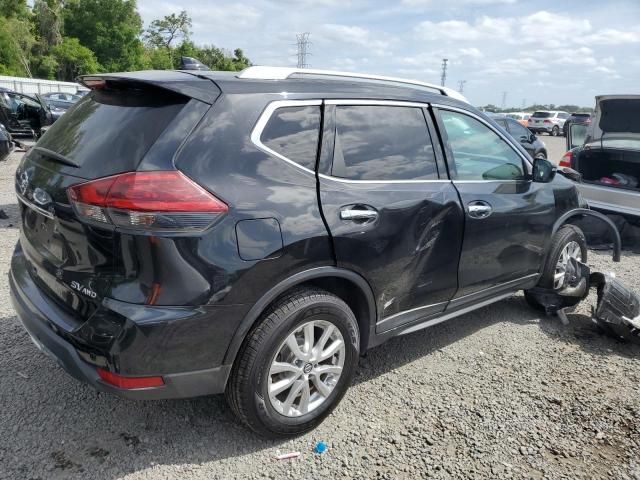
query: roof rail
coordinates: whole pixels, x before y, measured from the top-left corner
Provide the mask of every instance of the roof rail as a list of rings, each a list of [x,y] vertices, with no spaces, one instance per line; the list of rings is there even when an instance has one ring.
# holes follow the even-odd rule
[[[461,94],[454,90],[449,88],[415,80],[393,77],[369,74],[364,74],[349,72],[302,68],[284,67],[252,66],[241,71],[236,78],[247,79],[272,80],[281,80],[289,78],[296,74],[305,75],[303,74],[314,75],[366,79],[418,86],[428,88],[434,90],[442,95],[448,96],[464,102],[469,103],[467,99]]]

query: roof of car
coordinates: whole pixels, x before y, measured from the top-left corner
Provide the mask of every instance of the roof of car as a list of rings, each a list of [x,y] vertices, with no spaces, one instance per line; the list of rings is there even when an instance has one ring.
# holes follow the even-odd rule
[[[440,93],[441,87],[425,84],[395,81],[395,79],[387,80],[385,76],[376,78],[353,76],[341,76],[342,72],[331,72],[334,74],[296,74],[283,78],[273,79],[250,77],[240,77],[239,72],[167,70],[159,71],[145,71],[101,74],[80,77],[80,81],[90,78],[118,79],[140,81],[179,91],[176,87],[189,82],[189,87],[193,90],[195,77],[201,81],[211,80],[223,93],[260,93],[285,95],[289,98],[356,98],[380,100],[410,101],[428,103],[437,103],[455,106],[463,106],[468,109],[476,110],[465,102],[449,95]],[[200,96],[195,97],[212,104],[218,94],[207,96],[206,91],[206,83],[201,83],[197,86]]]

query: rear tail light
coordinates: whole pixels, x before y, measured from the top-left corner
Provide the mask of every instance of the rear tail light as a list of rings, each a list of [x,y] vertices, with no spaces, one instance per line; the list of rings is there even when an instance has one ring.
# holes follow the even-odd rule
[[[564,155],[560,161],[559,164],[560,167],[567,167],[571,168],[572,166],[572,159],[573,155],[571,151],[567,151]]]
[[[68,196],[77,214],[84,219],[95,223],[145,231],[152,233],[173,233],[202,231],[207,228],[217,219],[228,211],[228,206],[223,202],[178,171],[153,171],[151,172],[131,172],[103,178],[72,186],[67,189]]]
[[[553,123],[550,121],[552,120],[546,119],[545,118],[544,123],[550,123],[548,124]]]
[[[121,389],[134,389],[147,388],[160,387],[164,385],[164,379],[160,376],[155,376],[135,377],[123,376],[106,370],[101,368],[97,369],[98,374],[103,382]]]

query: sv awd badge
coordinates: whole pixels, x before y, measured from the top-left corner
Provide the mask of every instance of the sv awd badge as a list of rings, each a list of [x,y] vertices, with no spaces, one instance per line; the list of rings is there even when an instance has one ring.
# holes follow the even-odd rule
[[[91,298],[95,298],[97,297],[97,293],[88,287],[86,287],[75,281],[72,281],[70,285],[71,288],[86,296]]]

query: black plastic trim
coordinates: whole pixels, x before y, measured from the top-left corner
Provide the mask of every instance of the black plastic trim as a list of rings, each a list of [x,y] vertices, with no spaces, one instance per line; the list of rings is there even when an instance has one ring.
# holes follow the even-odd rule
[[[369,332],[360,332],[363,343],[361,350],[363,353],[368,347],[368,339],[375,335],[375,329],[377,317],[377,311],[373,292],[367,281],[355,272],[335,267],[327,266],[310,269],[292,275],[272,288],[259,299],[248,312],[237,329],[226,353],[223,361],[223,365],[232,365],[241,346],[247,334],[265,309],[278,297],[293,287],[315,279],[334,277],[342,278],[350,281],[358,287],[367,299]]]

